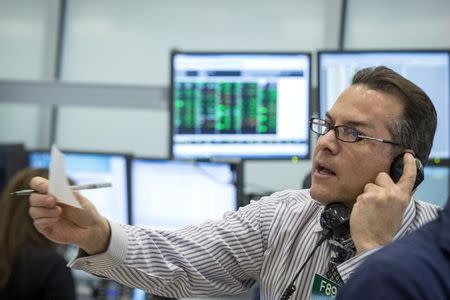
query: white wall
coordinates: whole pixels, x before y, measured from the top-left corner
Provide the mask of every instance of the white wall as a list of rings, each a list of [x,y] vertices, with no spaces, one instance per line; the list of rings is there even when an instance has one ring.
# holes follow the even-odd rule
[[[0,79],[51,79],[51,73],[53,64],[54,44],[52,41],[54,29],[56,25],[57,0],[38,0],[34,1],[26,0],[18,0],[12,1],[4,0],[0,0]]]
[[[171,49],[176,48],[187,50],[283,50],[310,51],[325,46],[326,14],[326,0],[313,1],[301,0],[281,0],[277,1],[261,0],[234,0],[222,1],[200,0],[156,0],[148,1],[94,0],[69,1],[63,80],[74,81],[153,84],[167,86],[169,82],[169,54]]]
[[[5,0],[0,0],[0,80],[34,80],[51,79],[52,74],[54,49],[53,34],[56,22],[57,0],[38,0],[34,1],[24,0],[9,1]],[[48,120],[50,113],[50,108],[41,106],[31,103],[24,104],[0,103],[0,143],[12,143],[17,142],[24,143],[27,147],[36,148],[46,146],[48,142],[48,133],[50,126]],[[9,100],[3,98],[0,90],[0,99],[7,102]]]
[[[62,148],[90,151],[99,151],[112,150],[120,152],[132,153],[138,156],[149,156],[157,158],[166,158],[169,154],[168,143],[169,121],[168,111],[146,109],[148,110],[129,108],[89,107],[63,106],[60,110],[58,119],[56,139],[57,144]]]
[[[391,1],[387,0],[350,0],[348,6],[348,10],[347,35],[345,41],[346,48],[362,49],[369,48],[384,48],[393,49],[420,48],[433,49],[450,48],[450,1],[446,0],[410,0],[406,1],[398,0]]]
[[[0,143],[23,143],[28,148],[41,148],[44,143],[48,144],[48,137],[47,132],[50,126],[48,122],[51,111],[50,107],[31,104],[0,103]],[[46,140],[41,140],[45,137]]]

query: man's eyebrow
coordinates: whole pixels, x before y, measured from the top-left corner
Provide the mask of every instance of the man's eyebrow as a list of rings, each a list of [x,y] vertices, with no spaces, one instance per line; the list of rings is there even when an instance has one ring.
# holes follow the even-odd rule
[[[361,127],[370,128],[374,128],[374,125],[363,121],[348,121],[341,124],[336,124],[338,125],[342,125],[354,127]],[[333,119],[329,113],[327,112],[325,115],[327,119],[333,122]]]

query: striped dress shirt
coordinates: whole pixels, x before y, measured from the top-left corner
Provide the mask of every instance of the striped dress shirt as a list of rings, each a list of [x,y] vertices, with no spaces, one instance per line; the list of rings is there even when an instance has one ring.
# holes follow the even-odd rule
[[[312,251],[320,237],[321,228],[319,219],[324,206],[312,199],[308,190],[289,190],[276,193],[251,203],[235,212],[226,213],[221,220],[207,222],[199,226],[191,226],[175,231],[160,231],[119,224],[111,223],[111,237],[107,252],[91,256],[80,255],[68,265],[127,285],[146,290],[152,294],[174,297],[188,297],[212,295],[235,294],[248,290],[256,281],[261,283],[261,299],[279,299],[301,265]],[[292,299],[310,299],[313,279],[315,274],[325,274],[330,256],[330,245],[325,241],[316,251],[296,281],[297,291],[293,294]],[[400,228],[394,239],[399,238],[423,225],[436,217],[439,207],[419,201],[411,201],[407,208]],[[366,257],[377,250],[372,250],[352,257],[337,267],[344,282]]]

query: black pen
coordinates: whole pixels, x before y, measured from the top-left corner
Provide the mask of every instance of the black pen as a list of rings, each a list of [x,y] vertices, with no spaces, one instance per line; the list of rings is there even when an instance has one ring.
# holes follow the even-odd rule
[[[69,187],[70,189],[75,191],[80,190],[94,189],[111,187],[113,185],[110,183],[98,183],[94,184],[76,185],[74,185]],[[24,196],[29,195],[36,191],[32,189],[25,189],[27,190],[22,190],[11,193],[9,194],[11,195],[20,196]]]

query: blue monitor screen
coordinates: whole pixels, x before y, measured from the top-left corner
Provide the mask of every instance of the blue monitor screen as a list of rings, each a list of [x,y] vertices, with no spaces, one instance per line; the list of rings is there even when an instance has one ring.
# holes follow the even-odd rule
[[[310,54],[304,53],[173,53],[172,58],[172,65],[170,113],[172,130],[171,139],[171,154],[175,159],[233,158],[254,159],[265,159],[298,157],[305,158],[309,157],[309,135],[308,124],[310,112]]]
[[[236,211],[238,192],[236,182],[236,173],[230,164],[224,163],[174,161],[166,160],[133,159],[131,164],[132,194],[132,218],[135,225],[164,230],[178,229],[190,225],[198,225],[208,220],[220,219],[226,211]]]
[[[134,288],[133,287],[131,294],[131,300],[144,300],[148,299],[145,291],[140,289]]]
[[[319,52],[319,86],[320,116],[324,116],[334,103],[340,93],[350,85],[353,75],[359,70],[365,67],[383,65],[396,71],[423,89],[431,99],[436,109],[438,121],[433,147],[431,151],[430,158],[450,159],[450,134],[449,129],[450,123],[449,119],[450,111],[450,81],[449,77],[450,69],[450,55],[448,51],[341,51]]]
[[[450,173],[450,168],[446,166],[424,166],[424,180],[418,187],[414,195],[415,198],[434,204],[438,205],[443,207],[447,202],[449,195]]]
[[[113,187],[91,190],[84,190],[79,192],[89,199],[95,206],[99,212],[101,214],[110,220],[121,223],[129,223],[128,218],[128,198],[127,175],[127,158],[125,155],[115,154],[80,153],[69,152],[64,152],[64,163],[66,175],[77,184],[85,184],[105,182],[111,182]],[[31,168],[49,168],[50,162],[50,153],[46,151],[31,151],[29,155],[29,163]]]

